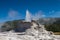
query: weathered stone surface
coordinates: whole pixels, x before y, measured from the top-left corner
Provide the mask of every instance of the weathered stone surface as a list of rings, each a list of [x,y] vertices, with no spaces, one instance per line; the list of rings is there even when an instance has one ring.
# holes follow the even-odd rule
[[[52,33],[45,30],[44,25],[39,24],[33,21],[33,22],[30,23],[28,22],[28,23],[27,22],[24,22],[22,24],[20,24],[20,27],[32,27],[27,29],[24,33],[23,32],[16,33],[14,30],[7,32],[0,33],[0,40],[58,40],[58,38],[54,34],[51,34]],[[30,25],[31,23],[32,25]],[[29,23],[29,24],[28,23]]]

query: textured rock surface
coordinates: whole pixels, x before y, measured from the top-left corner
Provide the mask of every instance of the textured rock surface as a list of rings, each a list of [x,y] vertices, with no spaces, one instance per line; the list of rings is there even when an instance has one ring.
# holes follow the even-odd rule
[[[39,26],[36,22],[32,22],[32,24],[31,28],[27,29],[26,32],[16,33],[12,30],[12,31],[0,33],[0,40],[60,40],[59,38],[60,38],[60,37],[57,37],[51,32],[46,31],[44,27],[44,25],[40,25],[39,23]]]

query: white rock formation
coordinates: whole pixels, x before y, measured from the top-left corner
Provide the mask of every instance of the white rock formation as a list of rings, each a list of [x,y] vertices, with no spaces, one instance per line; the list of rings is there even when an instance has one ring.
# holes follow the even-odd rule
[[[23,34],[25,35],[20,35],[23,33],[14,33],[13,31],[0,33],[0,40],[58,40],[58,39],[47,31],[45,29],[43,25],[38,25],[34,22],[31,23],[33,24],[30,29],[26,29],[28,30]],[[19,34],[19,35],[18,36],[18,34]]]

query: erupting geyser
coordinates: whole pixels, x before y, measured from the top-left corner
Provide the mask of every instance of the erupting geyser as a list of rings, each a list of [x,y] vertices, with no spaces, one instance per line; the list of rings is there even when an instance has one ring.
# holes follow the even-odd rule
[[[25,21],[27,22],[31,22],[31,16],[29,11],[27,9],[26,11],[26,16]]]

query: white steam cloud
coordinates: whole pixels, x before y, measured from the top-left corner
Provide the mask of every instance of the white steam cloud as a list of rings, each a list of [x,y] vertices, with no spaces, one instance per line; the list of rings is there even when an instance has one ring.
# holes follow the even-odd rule
[[[37,19],[42,18],[46,16],[45,14],[44,16],[44,12],[40,11],[39,11],[33,15],[32,16],[32,20],[39,20]]]

